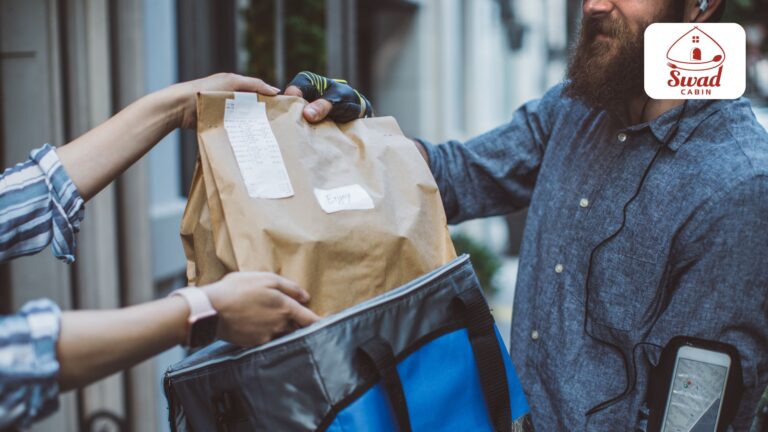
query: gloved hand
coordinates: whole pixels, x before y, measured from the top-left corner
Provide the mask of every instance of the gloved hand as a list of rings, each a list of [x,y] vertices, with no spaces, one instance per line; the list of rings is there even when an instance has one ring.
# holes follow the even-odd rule
[[[327,118],[340,123],[348,122],[355,119],[373,116],[373,109],[369,101],[361,94],[342,80],[330,79],[311,72],[303,71],[296,75],[286,89],[285,94],[302,97],[311,103],[304,109],[304,115],[307,121],[314,123]]]

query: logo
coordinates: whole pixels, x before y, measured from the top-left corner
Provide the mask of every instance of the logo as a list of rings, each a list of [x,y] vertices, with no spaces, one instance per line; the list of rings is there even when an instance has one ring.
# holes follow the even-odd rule
[[[746,85],[746,38],[744,30],[740,25],[732,23],[654,23],[645,30],[644,75],[644,85],[647,95],[654,99],[735,99],[743,95]]]

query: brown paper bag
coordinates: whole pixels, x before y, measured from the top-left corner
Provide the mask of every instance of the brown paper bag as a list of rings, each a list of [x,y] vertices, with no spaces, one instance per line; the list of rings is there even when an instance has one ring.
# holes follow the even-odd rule
[[[200,154],[181,228],[190,284],[203,285],[217,280],[230,271],[265,271],[278,273],[298,283],[312,295],[310,307],[321,316],[336,312],[401,285],[448,262],[455,257],[439,192],[428,167],[410,140],[405,137],[392,117],[364,119],[345,124],[323,123],[312,126],[302,118],[305,100],[289,96],[259,97],[266,105],[266,113],[293,190],[293,196],[278,199],[254,198],[246,185],[247,172],[243,174],[224,123],[225,103],[234,93],[202,93],[198,98],[198,139]],[[373,205],[372,209],[326,212],[320,205],[321,198],[328,205],[348,205],[347,188],[365,191]]]

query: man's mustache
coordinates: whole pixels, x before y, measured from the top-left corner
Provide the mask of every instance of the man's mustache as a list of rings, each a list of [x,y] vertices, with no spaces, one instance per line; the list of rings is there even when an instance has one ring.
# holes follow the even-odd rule
[[[599,33],[611,37],[616,37],[623,36],[627,31],[626,26],[617,18],[612,18],[608,17],[604,18],[586,17],[582,19],[582,30],[589,41],[593,40]]]

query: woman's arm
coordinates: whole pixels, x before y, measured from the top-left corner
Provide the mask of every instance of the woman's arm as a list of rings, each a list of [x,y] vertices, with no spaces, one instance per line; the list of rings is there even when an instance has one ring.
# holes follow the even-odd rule
[[[137,363],[184,341],[186,319],[190,311],[183,298],[175,296],[118,310],[88,310],[63,312],[61,318],[61,330],[57,346],[57,355],[60,365],[59,384],[62,391],[80,387]]]
[[[83,199],[87,201],[112,181],[169,133],[177,128],[196,128],[196,94],[201,91],[235,91],[256,92],[267,95],[275,95],[280,91],[258,79],[231,74],[218,74],[203,79],[177,84],[144,97],[135,102],[105,122],[66,145],[59,147],[56,151],[66,171],[76,186]]]
[[[80,387],[129,367],[185,341],[190,310],[184,297],[172,297],[117,310],[63,312],[61,320],[61,328],[56,350],[60,365],[59,382],[62,390]],[[310,296],[294,283],[274,274],[262,273],[231,273],[219,282],[201,288],[208,296],[219,316],[218,337],[242,346],[250,346],[264,343],[299,326],[304,327],[320,318],[299,303],[307,302]]]
[[[270,95],[276,94],[278,90],[257,79],[230,74],[218,74],[202,79],[174,85],[142,98],[99,126],[70,143],[57,149],[47,145],[32,152],[28,160],[8,169],[0,175],[0,262],[21,256],[37,253],[51,243],[54,255],[68,262],[74,261],[75,236],[83,215],[83,203],[102,189],[176,127],[192,128],[196,127],[196,94],[201,91],[250,91]]]
[[[190,312],[186,299],[176,296],[118,310],[61,312],[50,300],[38,300],[27,303],[17,315],[0,316],[0,431],[12,426],[25,427],[55,411],[60,389],[66,390],[80,387],[136,364],[186,340],[187,323]],[[294,283],[274,274],[253,272],[229,274],[219,282],[199,288],[205,292],[218,315],[217,333],[220,338],[242,346],[250,346],[264,343],[279,335],[314,322],[320,318],[300,304],[309,301],[309,295]]]

